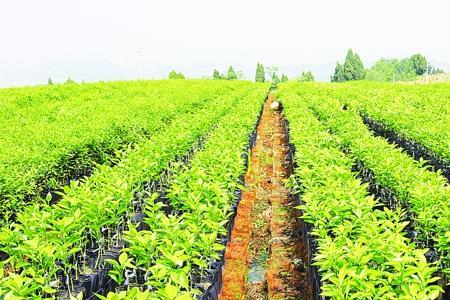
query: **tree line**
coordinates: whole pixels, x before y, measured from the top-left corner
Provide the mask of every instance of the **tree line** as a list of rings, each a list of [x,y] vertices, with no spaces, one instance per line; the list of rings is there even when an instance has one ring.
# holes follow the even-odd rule
[[[412,80],[427,73],[430,74],[434,74],[443,73],[444,71],[438,68],[431,66],[425,57],[420,54],[415,54],[410,57],[401,59],[388,59],[382,58],[375,63],[370,69],[365,69],[361,59],[358,54],[349,49],[346,56],[343,64],[337,62],[334,73],[331,77],[331,82],[342,82],[356,80],[387,81],[403,81]]]
[[[371,68],[366,69],[359,55],[351,49],[349,49],[343,63],[337,62],[334,72],[330,77],[331,82],[341,82],[357,80],[386,81],[404,81],[413,80],[419,76],[426,74],[435,74],[442,73],[445,71],[430,65],[425,56],[421,54],[415,54],[410,57],[399,59],[388,59],[382,58],[375,63]],[[287,75],[283,73],[279,77],[278,67],[274,66],[265,66],[261,63],[257,61],[255,76],[254,78],[255,82],[271,82],[275,85],[279,83],[287,82],[289,79]],[[231,65],[225,75],[214,68],[212,79],[219,80],[231,80],[244,79],[244,75],[242,71],[235,71]],[[297,77],[292,79],[301,82],[315,81],[314,74],[310,71],[304,71]],[[173,70],[169,75],[169,79],[185,79],[184,75]]]
[[[286,82],[289,80],[288,76],[283,73],[279,77],[278,71],[278,67],[274,66],[270,66],[264,67],[263,64],[258,62],[256,67],[255,78],[255,82],[271,82],[275,84]],[[244,73],[241,71],[235,71],[231,65],[225,75],[216,69],[213,70],[212,79],[217,80],[231,80],[244,79]],[[302,72],[300,76],[296,77],[295,80],[304,82],[309,81],[315,81],[314,77],[311,71],[305,71],[307,72]],[[173,70],[169,74],[169,79],[185,79],[186,77],[181,73],[179,73]]]

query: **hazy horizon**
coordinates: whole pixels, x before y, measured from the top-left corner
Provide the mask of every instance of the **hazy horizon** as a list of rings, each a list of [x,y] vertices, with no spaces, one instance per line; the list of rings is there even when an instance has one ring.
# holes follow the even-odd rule
[[[206,1],[150,1],[133,0],[125,2],[100,0],[94,1],[19,0],[0,4],[0,27],[2,31],[2,44],[0,48],[0,86],[44,84],[49,76],[56,81],[63,81],[69,76],[78,81],[87,81],[166,77],[169,69],[176,69],[191,77],[211,76],[213,68],[217,68],[224,72],[229,64],[245,72],[247,79],[253,79],[257,60],[267,66],[277,66],[291,77],[311,68],[318,80],[327,81],[336,62],[344,59],[347,50],[351,48],[359,54],[367,67],[380,58],[404,58],[416,53],[424,54],[436,66],[450,72],[450,42],[445,37],[447,33],[447,14],[450,9],[450,1],[434,0],[425,2],[400,0],[395,2],[384,0],[374,2],[350,0],[336,2],[328,0],[310,1]]]

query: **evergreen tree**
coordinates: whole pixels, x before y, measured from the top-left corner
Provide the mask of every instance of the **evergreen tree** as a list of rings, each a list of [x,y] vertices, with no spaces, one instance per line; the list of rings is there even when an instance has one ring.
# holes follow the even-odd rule
[[[349,49],[346,56],[345,61],[343,65],[337,63],[334,74],[331,79],[331,81],[338,82],[354,80],[361,80],[365,78],[366,72],[364,68],[363,64],[358,54]]]
[[[336,66],[334,74],[331,78],[331,81],[334,82],[341,82],[346,81],[344,76],[344,72],[343,67],[338,61]]]
[[[213,79],[219,80],[217,79],[223,79],[223,77],[219,72],[218,70],[214,69],[213,74]]]
[[[286,82],[289,80],[287,75],[286,75],[283,73],[281,77],[281,83]]]
[[[351,49],[349,49],[343,66],[343,71],[345,80],[349,81],[352,80],[360,80],[364,79],[365,75],[365,70],[362,62],[358,54],[354,53]]]
[[[413,54],[410,59],[412,63],[412,65],[417,75],[422,75],[426,73],[427,69],[427,61],[425,57],[423,55],[419,54]]]
[[[301,82],[311,82],[315,81],[315,79],[311,71],[307,71],[309,72],[302,72],[300,79]]]
[[[227,79],[230,80],[236,80],[237,78],[237,76],[233,68],[231,67],[233,66],[230,66],[227,73]]]
[[[255,82],[265,82],[265,75],[264,66],[258,62],[257,65],[255,78]]]

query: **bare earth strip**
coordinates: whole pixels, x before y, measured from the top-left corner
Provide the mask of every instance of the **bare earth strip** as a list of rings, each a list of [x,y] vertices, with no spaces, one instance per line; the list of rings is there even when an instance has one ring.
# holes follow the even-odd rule
[[[278,111],[272,111],[269,106],[274,100],[273,96],[269,94],[257,131],[257,140],[251,154],[251,158],[245,180],[245,189],[238,207],[235,223],[225,254],[226,262],[223,274],[223,286],[219,299],[312,299],[305,265],[306,259],[306,251],[300,229],[300,212],[295,207],[296,203],[289,190],[285,186],[285,181],[289,176],[291,162],[286,158],[289,150],[282,114]]]

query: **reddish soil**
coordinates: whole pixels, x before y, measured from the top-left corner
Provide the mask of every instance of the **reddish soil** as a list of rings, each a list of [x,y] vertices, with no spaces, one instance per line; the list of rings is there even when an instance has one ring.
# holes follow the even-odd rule
[[[226,261],[222,278],[223,284],[219,299],[311,299],[311,291],[308,280],[306,261],[306,249],[301,235],[300,224],[300,211],[294,208],[296,204],[289,190],[285,186],[285,181],[289,176],[291,162],[287,159],[288,147],[285,129],[283,125],[283,117],[279,111],[270,111],[270,105],[274,100],[271,93],[264,107],[260,123],[257,129],[257,141],[251,152],[251,157],[248,170],[245,176],[245,187],[238,208],[234,226],[225,254]]]

